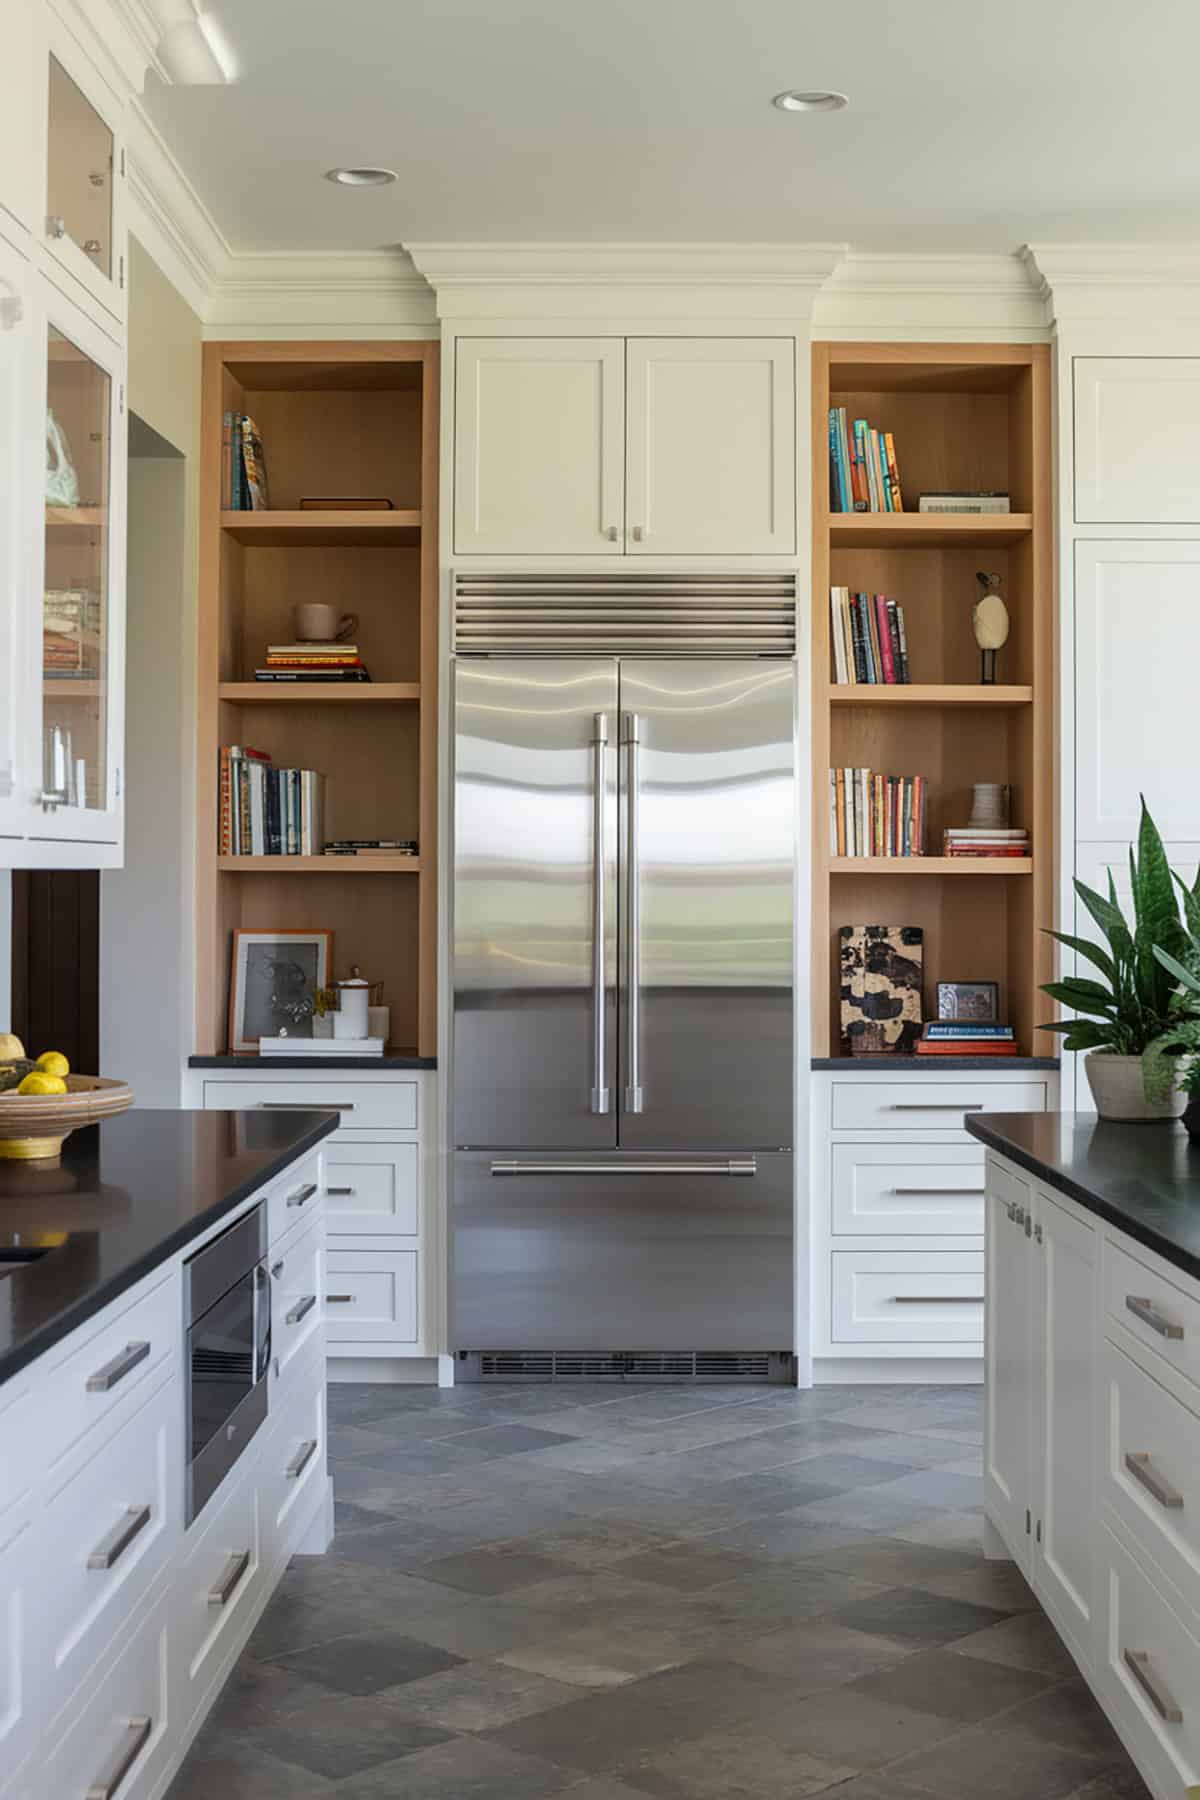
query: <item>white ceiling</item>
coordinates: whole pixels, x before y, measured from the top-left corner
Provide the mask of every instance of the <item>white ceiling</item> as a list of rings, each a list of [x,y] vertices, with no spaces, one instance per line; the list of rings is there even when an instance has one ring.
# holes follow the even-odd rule
[[[1185,242],[1200,239],[1200,132],[1194,87],[1200,60],[1200,5],[1187,0],[675,0],[208,0],[238,60],[240,80],[231,87],[164,88],[151,82],[147,108],[235,251],[369,250],[407,241],[848,241],[861,249],[1012,251],[1026,241]],[[768,102],[783,87],[844,89],[852,104],[837,115],[783,115]],[[394,167],[401,179],[383,190],[340,190],[320,179],[327,166],[369,163]]]

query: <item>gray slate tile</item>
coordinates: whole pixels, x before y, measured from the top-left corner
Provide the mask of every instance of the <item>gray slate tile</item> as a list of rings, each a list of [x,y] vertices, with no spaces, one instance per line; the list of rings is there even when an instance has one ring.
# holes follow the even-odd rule
[[[274,1724],[258,1727],[251,1736],[252,1745],[282,1762],[336,1782],[443,1742],[452,1732],[438,1728],[429,1720],[414,1721],[387,1705],[383,1696],[375,1695],[324,1701]]]
[[[344,1636],[306,1650],[295,1652],[279,1659],[280,1665],[338,1693],[361,1696],[375,1694],[457,1664],[464,1660],[399,1632],[380,1631]]]
[[[550,1800],[564,1791],[570,1777],[563,1769],[497,1744],[473,1738],[456,1738],[337,1785],[338,1800],[435,1800]]]
[[[897,1761],[889,1773],[944,1800],[1046,1800],[1066,1800],[1097,1773],[1095,1761],[1072,1750],[978,1725],[958,1733],[937,1745],[915,1752]]]
[[[500,1543],[440,1558],[423,1565],[424,1578],[458,1589],[481,1595],[502,1594],[575,1571],[571,1565],[560,1559],[541,1555],[517,1542],[512,1544]]]
[[[838,1623],[915,1646],[936,1647],[969,1635],[999,1621],[1001,1615],[991,1609],[932,1593],[925,1589],[895,1587],[866,1598],[856,1599],[834,1610],[831,1615]]]
[[[954,1653],[1017,1668],[1033,1669],[1061,1679],[1072,1677],[1075,1672],[1074,1662],[1052,1626],[1041,1611],[1031,1611],[1013,1616],[970,1636],[956,1641],[953,1646]]]
[[[574,1688],[539,1673],[496,1662],[474,1662],[460,1665],[406,1685],[390,1698],[392,1708],[399,1716],[454,1733],[478,1733],[518,1720],[577,1698]]]
[[[756,1722],[690,1738],[636,1765],[632,1775],[648,1792],[665,1800],[779,1800],[780,1795],[792,1800],[829,1791],[855,1773],[850,1766],[815,1757],[775,1740]]]
[[[891,1668],[878,1670],[855,1681],[849,1691],[915,1710],[929,1712],[964,1725],[978,1723],[1035,1698],[1054,1684],[1054,1678],[1032,1670],[1016,1668],[956,1655],[952,1650],[936,1649],[914,1653]]]

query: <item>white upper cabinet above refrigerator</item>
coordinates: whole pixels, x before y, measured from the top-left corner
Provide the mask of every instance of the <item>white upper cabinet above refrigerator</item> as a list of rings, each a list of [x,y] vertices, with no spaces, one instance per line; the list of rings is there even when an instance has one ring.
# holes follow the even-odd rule
[[[1078,357],[1074,361],[1075,520],[1080,523],[1121,524],[1200,524],[1200,437],[1196,423],[1200,407],[1200,358]]]
[[[795,346],[791,338],[511,338],[460,338],[456,351],[454,552],[506,556],[706,556],[792,555],[795,550]]]

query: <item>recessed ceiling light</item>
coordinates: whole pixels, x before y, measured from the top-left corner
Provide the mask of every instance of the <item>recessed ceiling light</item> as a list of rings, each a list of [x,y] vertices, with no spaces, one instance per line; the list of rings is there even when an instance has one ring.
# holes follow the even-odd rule
[[[325,178],[333,183],[350,187],[369,187],[386,185],[396,181],[397,177],[395,172],[383,168],[367,167],[345,167],[327,170]]]
[[[843,109],[848,103],[847,96],[839,92],[819,90],[810,91],[788,90],[774,96],[772,104],[784,112],[831,112]]]

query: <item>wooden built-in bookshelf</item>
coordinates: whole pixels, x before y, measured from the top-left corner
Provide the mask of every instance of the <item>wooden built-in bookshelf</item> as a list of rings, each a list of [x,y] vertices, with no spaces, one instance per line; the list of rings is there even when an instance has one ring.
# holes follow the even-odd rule
[[[1018,1055],[1053,1055],[1054,1042],[1034,1028],[1055,1012],[1038,988],[1053,972],[1045,929],[1052,921],[1054,845],[1052,777],[1052,552],[1049,352],[1045,346],[828,343],[813,349],[813,1004],[815,1056],[842,1054],[837,931],[845,924],[919,925],[924,933],[925,1015],[933,1014],[938,980],[999,982],[1001,1017],[1014,1026]],[[830,854],[829,769],[843,766],[928,778],[927,856],[907,858],[839,858]],[[831,660],[829,585],[893,596],[904,608],[912,686],[837,686]],[[894,436],[906,513],[844,513],[829,510],[829,406],[841,406]],[[1012,788],[1012,824],[1030,830],[1029,857],[979,860],[941,856],[943,827],[966,825],[975,782],[1004,782]],[[971,618],[978,569],[998,573],[1011,616],[1011,637],[999,657],[998,685],[983,686]],[[932,515],[915,511],[920,492],[1008,492],[1014,511],[997,515]]]
[[[204,350],[201,515],[197,895],[197,1053],[212,1054],[227,1049],[230,955],[234,928],[330,928],[334,933],[334,976],[348,976],[352,963],[384,986],[393,1050],[436,1054],[437,551],[439,348],[435,342],[209,343]],[[325,775],[325,829],[329,838],[411,838],[419,841],[419,857],[220,856],[218,841],[218,751],[233,742],[268,751],[277,766],[314,768]],[[355,636],[373,680],[360,683],[255,683],[268,642],[291,642],[294,604],[320,600],[359,617]],[[259,512],[222,511],[222,422],[226,411],[246,412],[260,428],[268,471],[271,510]],[[393,502],[391,510],[301,511],[302,498],[333,494],[381,496]]]

